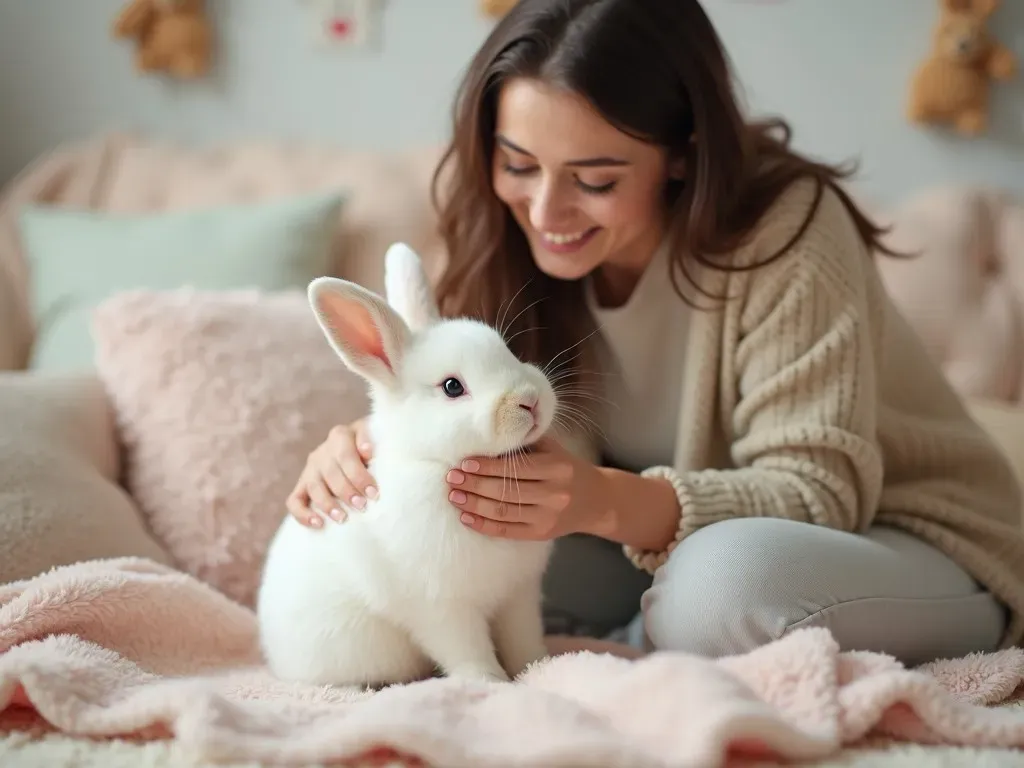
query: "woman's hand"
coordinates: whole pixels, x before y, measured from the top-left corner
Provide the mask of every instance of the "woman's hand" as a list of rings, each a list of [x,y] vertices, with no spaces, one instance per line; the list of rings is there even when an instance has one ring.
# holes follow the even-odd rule
[[[365,418],[348,425],[338,425],[331,429],[326,440],[310,453],[305,467],[286,502],[288,512],[303,524],[316,528],[322,527],[324,514],[341,523],[347,516],[342,504],[347,504],[357,509],[363,509],[367,498],[375,499],[378,493],[366,464],[372,454],[372,446]]]
[[[467,526],[486,535],[515,539],[546,540],[577,532],[596,533],[608,514],[609,497],[603,470],[571,454],[551,437],[545,437],[536,443],[527,454],[508,458],[470,457],[448,473],[449,499],[462,513],[461,520]]]

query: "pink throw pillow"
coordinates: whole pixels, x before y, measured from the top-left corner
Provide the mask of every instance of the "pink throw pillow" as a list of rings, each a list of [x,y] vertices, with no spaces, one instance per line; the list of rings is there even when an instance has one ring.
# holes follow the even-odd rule
[[[133,496],[154,533],[182,568],[243,604],[253,606],[266,547],[286,512],[285,501],[313,448],[323,440],[333,425],[352,421],[369,411],[364,382],[349,371],[329,346],[313,316],[304,292],[263,293],[252,291],[205,292],[183,289],[168,291],[135,291],[118,294],[102,303],[92,316],[97,369],[112,401],[124,453],[126,490]]]

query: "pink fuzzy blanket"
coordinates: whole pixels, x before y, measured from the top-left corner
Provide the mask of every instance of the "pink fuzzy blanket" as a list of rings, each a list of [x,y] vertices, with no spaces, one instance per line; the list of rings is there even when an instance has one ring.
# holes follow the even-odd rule
[[[189,576],[142,559],[118,559],[63,567],[28,581],[0,586],[0,709],[31,707],[55,728],[70,734],[105,736],[140,734],[177,739],[201,760],[346,763],[371,754],[401,756],[409,765],[468,766],[719,766],[738,756],[802,759],[823,758],[875,734],[918,742],[1021,748],[1024,744],[1024,713],[985,707],[1010,698],[1024,679],[1024,651],[1015,649],[907,670],[886,656],[869,653],[840,653],[826,629],[804,629],[749,654],[714,661],[677,653],[658,653],[634,660],[593,652],[569,652],[541,662],[512,684],[468,684],[442,678],[372,692],[281,684],[260,669],[254,614]]]

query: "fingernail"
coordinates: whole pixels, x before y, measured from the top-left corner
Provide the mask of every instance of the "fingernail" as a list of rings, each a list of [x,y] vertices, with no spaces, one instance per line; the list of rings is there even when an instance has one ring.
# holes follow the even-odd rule
[[[345,513],[342,509],[335,508],[331,510],[330,515],[334,520],[339,522],[343,521],[346,517]]]
[[[459,490],[455,490],[450,493],[449,498],[451,501],[457,504],[462,504],[467,501],[467,497],[465,493]]]
[[[378,497],[378,490],[373,486],[368,486],[365,491],[366,497],[372,500],[376,500]]]
[[[370,451],[371,447],[371,445],[367,443],[362,443],[359,447],[360,451],[365,453]]]
[[[451,470],[447,475],[447,480],[454,484],[460,484],[464,482],[466,478],[464,474],[457,470]]]
[[[322,526],[322,520],[319,516],[314,516],[308,519],[308,524],[312,527],[318,528]]]
[[[462,469],[470,473],[477,472],[480,468],[479,462],[471,459],[467,459],[462,462]]]
[[[354,495],[351,499],[351,503],[355,508],[360,509],[364,507],[366,503],[366,499],[363,497],[358,495]]]
[[[472,524],[474,520],[473,516],[468,513],[463,513],[460,517],[460,521],[465,524]]]

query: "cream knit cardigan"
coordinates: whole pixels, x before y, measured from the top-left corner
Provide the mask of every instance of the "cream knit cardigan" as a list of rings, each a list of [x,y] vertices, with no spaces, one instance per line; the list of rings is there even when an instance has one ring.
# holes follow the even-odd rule
[[[1021,494],[1009,464],[986,433],[975,423],[917,337],[890,302],[869,255],[837,194],[827,189],[811,224],[795,247],[769,265],[748,272],[695,271],[701,286],[732,299],[713,311],[695,311],[685,339],[667,339],[686,346],[679,430],[672,467],[652,467],[642,474],[667,477],[675,487],[682,511],[677,540],[710,523],[736,517],[786,518],[861,533],[876,523],[904,528],[944,551],[1011,608],[1004,645],[1017,644],[1024,634],[1024,537],[1021,524]],[[780,199],[735,258],[738,265],[755,263],[778,250],[798,229],[815,196],[811,182],[799,182]],[[654,571],[666,554],[634,552],[625,548],[637,566]]]

